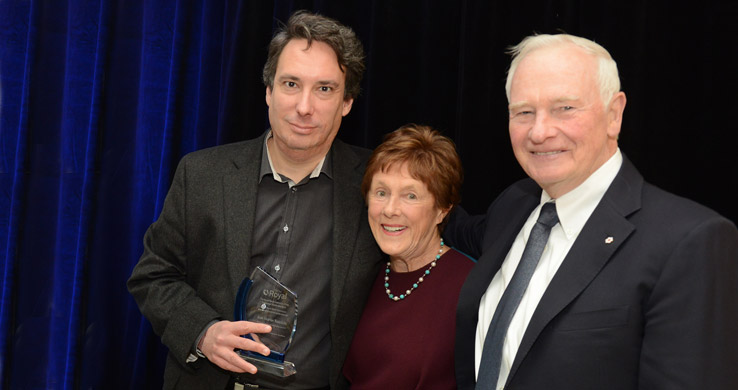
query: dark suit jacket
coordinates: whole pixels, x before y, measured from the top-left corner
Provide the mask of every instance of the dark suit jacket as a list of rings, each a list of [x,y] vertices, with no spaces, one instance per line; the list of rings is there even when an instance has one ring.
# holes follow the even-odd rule
[[[505,389],[738,389],[738,233],[734,224],[709,209],[661,190],[647,183],[628,160],[624,159],[622,168],[582,230],[542,298],[524,335]],[[469,218],[457,214],[444,233],[449,242],[479,259],[462,288],[457,315],[456,375],[459,389],[473,389],[475,384],[474,363],[475,338],[480,300],[504,259],[523,224],[540,200],[541,189],[530,178],[512,185],[494,201],[485,216]]]
[[[169,350],[165,374],[165,388],[223,389],[229,379],[229,374],[203,358],[191,364],[185,363],[199,334],[210,321],[222,319],[232,320],[235,297],[240,283],[252,270],[250,263],[258,181],[264,136],[253,140],[210,148],[192,153],[184,157],[178,167],[159,219],[150,226],[144,238],[144,251],[127,285],[142,311]],[[360,187],[369,150],[350,146],[335,139],[332,149],[334,198],[333,251],[330,310],[330,323],[332,344],[330,382],[334,388],[343,381],[340,371],[369,291],[381,260],[381,255],[368,226],[366,208]]]

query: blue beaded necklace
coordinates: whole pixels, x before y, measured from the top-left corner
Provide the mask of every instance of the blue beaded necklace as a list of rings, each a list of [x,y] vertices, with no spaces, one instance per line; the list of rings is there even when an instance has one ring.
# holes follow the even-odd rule
[[[406,290],[404,294],[396,295],[392,294],[389,284],[389,275],[391,271],[390,268],[391,263],[389,260],[387,263],[384,280],[385,280],[384,286],[386,290],[386,293],[391,300],[396,301],[402,300],[409,296],[414,289],[418,288],[420,284],[424,281],[424,277],[430,275],[431,271],[437,264],[437,260],[439,260],[443,252],[444,244],[443,238],[440,242],[440,248],[438,253],[435,258],[430,264],[430,265],[421,276],[416,283],[414,283],[410,289]]]

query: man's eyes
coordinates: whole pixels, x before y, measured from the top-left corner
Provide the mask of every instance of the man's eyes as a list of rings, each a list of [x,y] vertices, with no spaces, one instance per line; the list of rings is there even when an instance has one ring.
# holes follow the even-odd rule
[[[322,94],[330,94],[334,92],[335,91],[335,87],[327,85],[321,85],[316,88],[316,91]],[[288,89],[296,89],[300,88],[300,85],[295,81],[287,80],[282,82],[282,86],[283,85]]]
[[[511,112],[511,117],[524,117],[535,114],[533,110],[519,110]]]
[[[511,118],[516,118],[514,117],[522,118],[530,116],[535,115],[535,110],[529,109],[523,109],[511,112]],[[564,113],[568,113],[573,111],[577,108],[570,105],[562,105],[551,109],[551,114]]]

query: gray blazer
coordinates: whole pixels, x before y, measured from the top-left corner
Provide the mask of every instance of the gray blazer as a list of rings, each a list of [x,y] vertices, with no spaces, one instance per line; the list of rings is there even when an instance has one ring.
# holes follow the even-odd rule
[[[188,154],[180,161],[160,216],[148,229],[144,238],[144,251],[128,282],[128,288],[142,312],[169,350],[164,377],[164,388],[190,389],[224,388],[231,375],[203,358],[189,364],[185,362],[199,333],[210,321],[222,319],[232,320],[235,297],[240,283],[252,270],[250,262],[260,164],[264,140],[263,136],[252,140],[209,148]],[[341,369],[362,310],[381,260],[381,253],[372,236],[367,220],[367,211],[360,187],[369,151],[335,140],[330,151],[332,155],[334,186],[333,264],[331,281],[330,320],[332,346],[330,376],[331,387],[338,388],[345,385]]]

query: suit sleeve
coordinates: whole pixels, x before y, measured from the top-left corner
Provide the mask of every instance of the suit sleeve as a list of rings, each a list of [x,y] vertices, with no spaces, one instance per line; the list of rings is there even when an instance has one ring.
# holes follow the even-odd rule
[[[188,257],[188,245],[186,228],[187,164],[186,156],[177,168],[172,185],[164,203],[160,217],[148,229],[144,237],[144,251],[133,271],[127,285],[142,313],[151,323],[155,332],[169,349],[171,354],[185,367],[185,363],[199,334],[209,322],[220,318],[216,311],[196,295],[196,291],[187,279],[188,261],[197,261]]]
[[[483,235],[485,231],[486,221],[485,215],[470,216],[461,206],[456,206],[450,217],[447,225],[443,232],[443,236],[448,245],[452,246],[456,249],[476,259],[481,256],[482,248]]]
[[[645,325],[641,352],[639,389],[738,389],[738,371],[735,366],[738,361],[738,334],[736,327],[738,320],[738,232],[732,223],[722,217],[714,217],[698,226],[678,240],[650,296],[644,304]]]

